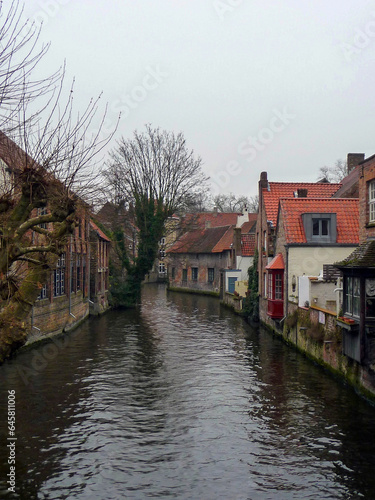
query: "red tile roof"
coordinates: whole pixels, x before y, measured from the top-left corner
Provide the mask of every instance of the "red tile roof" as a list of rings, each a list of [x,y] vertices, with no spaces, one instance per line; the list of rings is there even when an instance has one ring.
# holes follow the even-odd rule
[[[280,200],[280,210],[284,224],[285,234],[287,243],[306,243],[306,240],[302,218],[302,214],[307,213],[335,213],[337,224],[337,243],[350,244],[359,244],[359,199],[317,198],[289,198]]]
[[[197,214],[190,214],[187,227],[191,226],[199,228],[188,231],[168,250],[168,253],[219,253],[230,249],[234,239],[234,229],[236,226],[238,213],[201,213]],[[250,233],[255,227],[257,218],[257,214],[249,214],[249,221],[241,225],[241,236]],[[248,255],[253,255],[254,251],[249,247],[247,251],[252,252]],[[232,223],[223,225],[223,223],[228,221]],[[253,233],[254,240],[255,242],[255,236]]]
[[[232,226],[222,226],[222,227],[203,229],[199,229],[194,231],[190,231],[184,234],[179,240],[174,243],[167,253],[206,253],[219,252],[223,250],[213,250],[231,228],[233,234]],[[233,242],[233,236],[229,244]],[[220,246],[224,249],[224,243]]]
[[[188,214],[185,219],[186,227],[193,226],[197,229],[200,228],[205,229],[211,227],[219,227],[224,226],[235,225],[237,221],[237,216],[242,214],[232,212],[228,213],[216,212],[201,212],[203,213],[192,214]]]
[[[266,267],[267,270],[280,270],[285,269],[285,266],[283,257],[281,253],[280,253],[276,255]]]
[[[249,233],[253,230],[255,231],[256,222],[257,222],[258,215],[257,213],[251,214],[249,212],[249,221],[244,223],[241,227],[241,232],[242,234]]]
[[[285,198],[287,197],[294,198],[294,193],[299,189],[307,189],[307,198],[331,198],[336,191],[341,187],[341,184],[319,183],[293,183],[269,182],[269,189],[263,189],[263,197],[267,220],[272,221],[274,228],[277,224],[278,208],[280,198]]]
[[[218,253],[222,252],[226,250],[230,250],[231,246],[232,244],[233,246],[234,232],[234,226],[229,226],[226,231],[217,243],[212,250],[213,253]]]
[[[255,233],[250,233],[252,234],[242,234],[241,237],[241,246],[242,256],[246,257],[249,256],[253,256],[255,251]]]

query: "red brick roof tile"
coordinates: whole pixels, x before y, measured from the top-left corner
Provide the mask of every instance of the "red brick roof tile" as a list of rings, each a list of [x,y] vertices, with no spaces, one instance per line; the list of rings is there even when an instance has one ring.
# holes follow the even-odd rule
[[[218,227],[205,229],[199,229],[194,231],[190,231],[182,235],[180,239],[174,243],[167,253],[206,253],[219,252],[224,250],[224,241],[221,245],[222,249],[213,250],[219,244],[221,240],[232,227],[230,226],[222,226]],[[233,228],[232,231],[232,239],[229,244],[233,241]]]
[[[271,182],[269,184],[269,189],[263,189],[263,197],[267,220],[271,221],[275,228],[277,224],[278,210],[280,198],[285,198],[287,197],[294,198],[294,193],[299,189],[307,189],[307,198],[331,198],[336,191],[341,187],[341,184],[319,183],[293,183]]]
[[[303,225],[302,214],[307,213],[335,213],[337,222],[337,243],[348,244],[359,244],[359,199],[324,198],[288,198],[280,200],[280,210],[283,219],[286,239],[286,243],[307,243]]]
[[[242,256],[246,257],[249,256],[253,256],[255,251],[255,233],[250,233],[252,234],[242,234],[241,237],[241,246]]]
[[[280,253],[276,255],[266,267],[267,270],[280,270],[285,269],[285,266],[283,257],[281,253]]]

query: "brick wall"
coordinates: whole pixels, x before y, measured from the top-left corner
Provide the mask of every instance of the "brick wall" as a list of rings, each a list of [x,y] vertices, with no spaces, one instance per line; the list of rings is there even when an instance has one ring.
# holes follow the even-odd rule
[[[375,158],[371,158],[362,165],[362,170],[359,181],[360,217],[360,243],[364,242],[369,238],[375,238],[375,223],[368,224],[369,216],[369,208],[368,201],[369,197],[368,188],[371,181],[375,179]]]
[[[199,291],[219,292],[220,286],[220,270],[225,267],[226,260],[220,252],[216,254],[168,254],[168,272],[170,287],[187,288]],[[208,282],[208,268],[214,268],[214,281],[211,283]],[[197,281],[192,281],[192,267],[198,268],[198,277]],[[183,281],[183,269],[187,269],[187,281]],[[174,268],[174,277],[172,277],[172,268]]]
[[[30,321],[30,327],[35,326],[31,330],[27,343],[31,343],[50,335],[56,334],[69,330],[89,315],[89,303],[87,298],[83,298],[83,293],[80,291],[72,294],[69,305],[69,297],[65,295],[59,297],[55,297],[52,302],[48,299],[39,300],[35,303]]]

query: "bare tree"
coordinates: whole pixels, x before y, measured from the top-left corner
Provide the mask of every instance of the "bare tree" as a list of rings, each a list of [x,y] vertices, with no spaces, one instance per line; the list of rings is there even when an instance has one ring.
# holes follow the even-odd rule
[[[138,241],[138,255],[133,263],[127,261],[127,277],[123,292],[123,302],[127,305],[135,304],[139,300],[141,282],[152,267],[158,251],[158,243],[163,235],[166,220],[176,212],[190,206],[191,200],[205,190],[207,180],[202,171],[200,158],[195,158],[193,151],[188,150],[182,133],[176,134],[147,126],[144,133],[135,132],[133,139],[121,139],[116,150],[111,153],[112,160],[105,174],[109,184],[115,194],[115,199],[130,202],[134,205],[134,211],[135,223],[139,230]]]
[[[322,178],[329,182],[334,183],[340,183],[343,178],[347,176],[347,162],[341,159],[335,161],[335,165],[331,167],[326,166],[319,168],[319,178],[322,179]]]
[[[4,36],[6,40],[0,40],[3,49],[0,70],[0,96],[5,104],[6,112],[2,118],[7,134],[0,133],[0,362],[25,341],[27,334],[26,320],[43,284],[64,248],[70,235],[97,188],[93,179],[94,159],[112,137],[99,140],[100,130],[95,134],[91,133],[92,123],[97,113],[99,99],[91,100],[82,114],[75,114],[73,110],[73,85],[64,101],[62,97],[64,88],[64,75],[60,72],[58,82],[54,77],[42,82],[32,82],[32,71],[44,53],[45,49],[32,56],[38,35],[36,31],[22,31],[27,24],[21,25],[18,1],[14,2],[0,29],[0,37]],[[42,102],[37,113],[30,111],[30,104]],[[20,98],[12,99],[12,91]],[[12,46],[20,50],[12,53]]]
[[[23,20],[23,8],[18,0],[13,0],[7,10],[4,9],[4,2],[0,2],[0,129],[6,131],[19,124],[18,115],[22,110],[36,99],[47,95],[53,91],[55,85],[62,75],[60,70],[41,79],[33,77],[34,70],[48,50],[49,44],[39,45],[40,29],[35,24],[27,20]]]
[[[221,212],[241,212],[244,208],[246,206],[249,212],[254,213],[258,211],[258,196],[248,197],[243,195],[237,196],[231,192],[232,193],[226,194],[220,194],[216,195],[213,199],[213,203],[216,208]]]

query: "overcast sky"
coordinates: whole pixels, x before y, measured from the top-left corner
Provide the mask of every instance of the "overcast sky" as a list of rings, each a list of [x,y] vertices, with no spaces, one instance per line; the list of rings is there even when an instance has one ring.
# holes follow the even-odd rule
[[[183,131],[189,147],[202,158],[205,171],[212,179],[213,192],[231,192],[251,196],[256,194],[260,172],[267,171],[269,180],[316,182],[320,167],[333,165],[338,158],[345,159],[348,152],[361,152],[369,156],[375,153],[374,121],[375,31],[375,2],[360,0],[151,0],[27,0],[24,14],[37,22],[44,21],[42,38],[53,45],[39,70],[55,70],[66,58],[68,79],[76,78],[76,104],[83,109],[89,98],[103,92],[103,99],[109,105],[106,128],[114,127],[119,111],[123,114],[115,137],[131,137],[135,129],[142,130],[146,123],[176,132]]]

